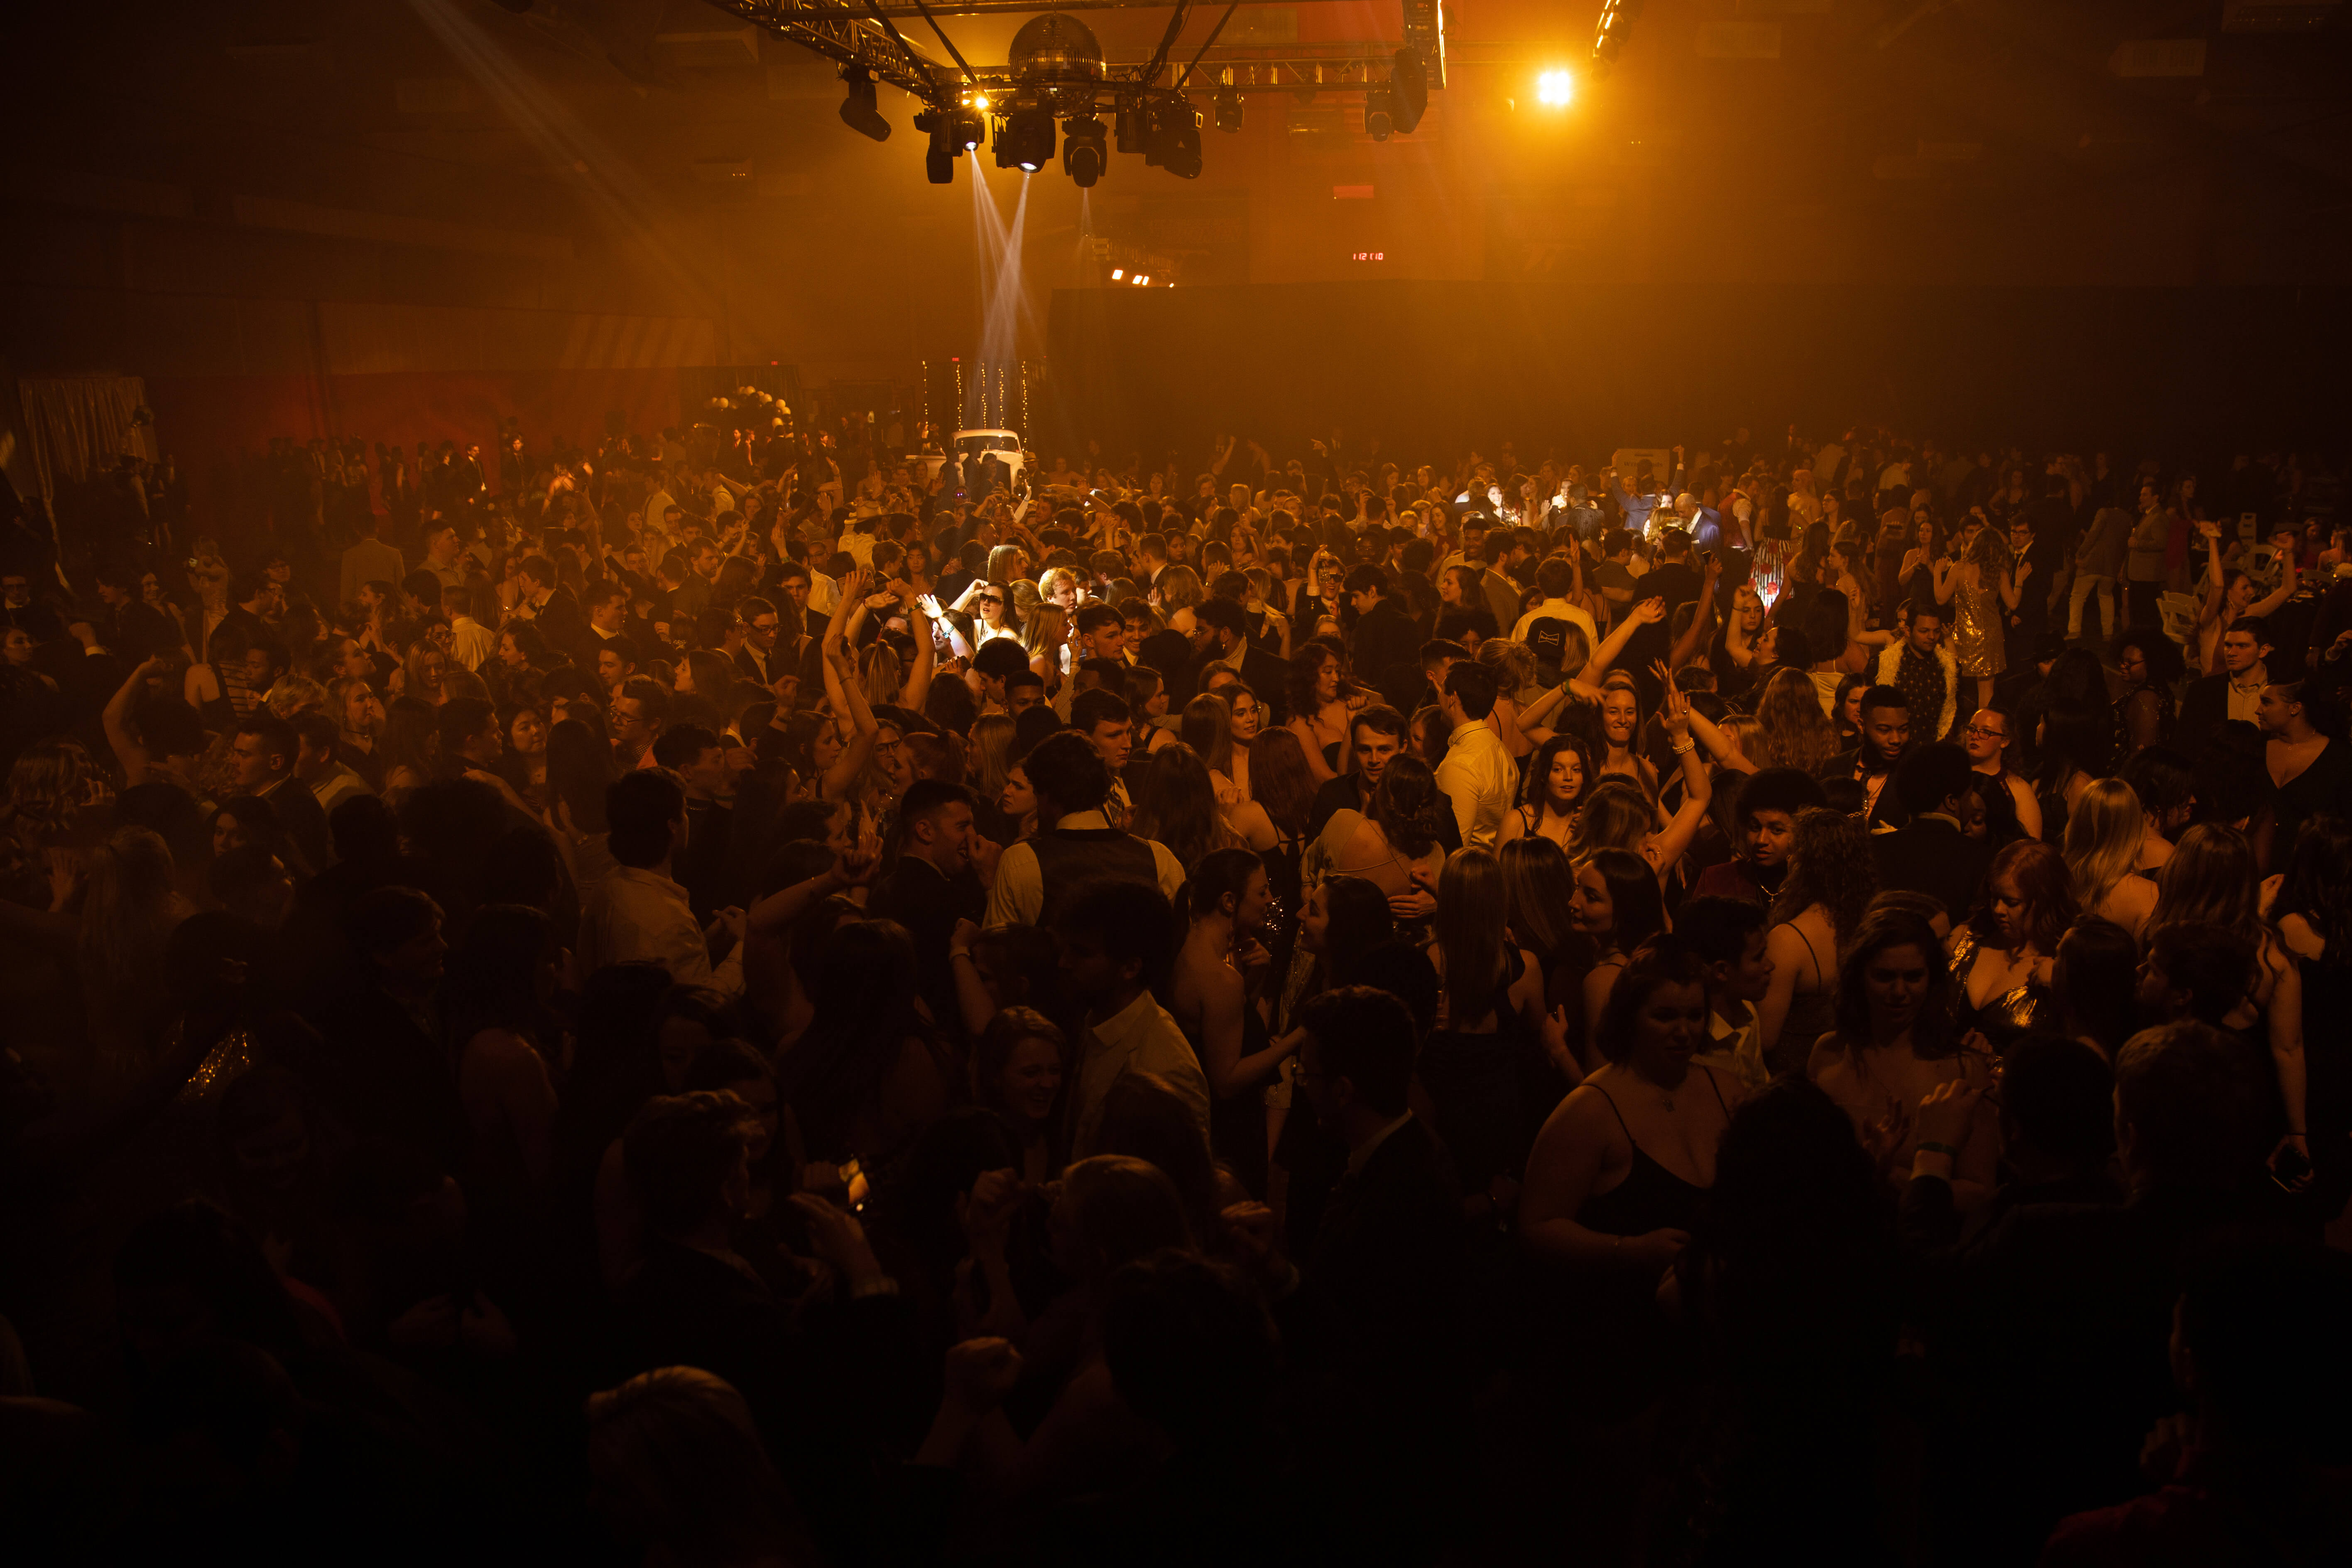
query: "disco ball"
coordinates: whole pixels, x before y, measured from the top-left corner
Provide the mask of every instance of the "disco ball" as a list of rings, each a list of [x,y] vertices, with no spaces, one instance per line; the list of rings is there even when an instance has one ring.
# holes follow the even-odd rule
[[[1034,17],[1020,28],[1011,45],[1008,62],[1016,84],[1038,94],[1041,101],[1051,101],[1074,111],[1091,102],[1095,87],[1104,79],[1105,68],[1101,46],[1087,25],[1065,14],[1048,13]]]

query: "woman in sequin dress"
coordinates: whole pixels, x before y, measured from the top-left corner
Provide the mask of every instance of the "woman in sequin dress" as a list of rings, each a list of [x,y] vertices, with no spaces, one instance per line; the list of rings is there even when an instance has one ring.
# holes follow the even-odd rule
[[[1936,597],[1952,603],[1951,646],[1960,676],[1975,680],[1976,691],[1970,711],[1990,706],[1995,678],[2006,668],[2004,627],[2007,611],[2017,607],[2031,563],[2014,561],[2000,532],[1986,525],[1981,510],[1973,512],[1954,557],[1936,566]]]

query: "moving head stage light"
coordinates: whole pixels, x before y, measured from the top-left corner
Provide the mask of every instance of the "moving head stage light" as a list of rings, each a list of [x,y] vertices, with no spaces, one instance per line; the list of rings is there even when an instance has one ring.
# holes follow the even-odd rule
[[[1405,46],[1323,43],[1297,46],[1272,58],[1264,48],[1211,53],[1239,2],[1224,5],[1188,61],[1175,47],[1193,12],[1190,0],[1177,0],[1157,47],[1142,63],[1108,63],[1092,29],[1073,16],[1052,11],[1034,16],[1015,33],[1003,68],[976,66],[965,58],[926,0],[705,0],[708,4],[837,63],[848,94],[839,111],[845,124],[879,142],[891,134],[877,91],[886,85],[919,100],[912,123],[927,139],[923,163],[931,184],[952,184],[955,161],[994,135],[997,166],[1035,174],[1053,163],[1059,126],[1063,168],[1076,185],[1091,187],[1108,172],[1111,149],[1184,179],[1198,178],[1202,167],[1202,128],[1209,117],[1186,91],[1197,75],[1221,132],[1242,130],[1244,94],[1363,95],[1365,129],[1377,142],[1413,132],[1425,110],[1430,89],[1444,87],[1444,47],[1437,0],[1399,0]],[[922,52],[899,26],[898,18],[914,19],[937,40],[951,65]],[[1085,0],[1086,9],[1126,9],[1123,0]],[[1612,0],[1628,9],[1639,0]]]

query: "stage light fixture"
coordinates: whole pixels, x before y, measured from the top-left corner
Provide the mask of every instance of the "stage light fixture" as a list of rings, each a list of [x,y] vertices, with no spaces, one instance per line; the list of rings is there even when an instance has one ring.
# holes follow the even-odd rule
[[[1149,275],[1138,274],[1133,281],[1139,286],[1147,286],[1150,282]]]
[[[1199,113],[1189,99],[1179,95],[1151,104],[1150,118],[1145,147],[1146,163],[1162,168],[1182,179],[1198,178],[1202,167]]]
[[[847,96],[839,111],[845,125],[878,142],[887,141],[893,128],[878,112],[877,86],[871,73],[863,66],[849,66],[840,74],[847,88]]]
[[[1114,268],[1110,275],[1113,281],[1120,281],[1124,276],[1123,268]]]
[[[982,97],[975,106],[958,110],[950,118],[950,127],[959,153],[976,149],[984,143],[985,136],[985,120],[982,110],[985,109],[987,100]]]
[[[1121,99],[1116,104],[1114,110],[1114,143],[1117,151],[1123,154],[1146,153],[1146,121],[1143,108],[1131,99]]]
[[[936,184],[952,184],[954,158],[963,150],[955,140],[954,117],[949,110],[924,110],[913,117],[913,124],[917,130],[927,133],[929,141],[924,157],[928,182]]]
[[[1375,142],[1384,142],[1389,140],[1394,128],[1395,96],[1392,89],[1384,84],[1367,88],[1364,107],[1364,130]]]
[[[1242,96],[1237,87],[1228,84],[1219,89],[1213,99],[1214,124],[1221,132],[1234,133],[1242,129],[1244,121],[1244,105]]]
[[[1396,50],[1391,81],[1394,100],[1391,113],[1392,122],[1396,132],[1410,134],[1415,130],[1426,112],[1428,99],[1427,71],[1419,52],[1410,46]]]
[[[1570,72],[1563,69],[1545,71],[1538,77],[1538,100],[1543,105],[1555,108],[1566,106],[1573,97],[1573,79]]]
[[[1019,167],[1025,173],[1034,173],[1053,160],[1057,128],[1050,109],[1033,108],[1015,111],[999,122],[995,141],[996,161],[998,167]]]
[[[1107,166],[1106,127],[1099,119],[1089,116],[1069,121],[1064,126],[1065,140],[1063,160],[1066,172],[1076,184],[1082,188],[1094,186]]]

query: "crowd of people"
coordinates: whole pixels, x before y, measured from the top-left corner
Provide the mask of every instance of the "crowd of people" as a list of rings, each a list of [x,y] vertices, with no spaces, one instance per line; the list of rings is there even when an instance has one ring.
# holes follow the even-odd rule
[[[1958,451],[1877,429],[1537,464],[1502,447],[1410,468],[1336,430],[1289,459],[1229,436],[1181,460],[1073,451],[981,470],[847,424],[818,436],[757,395],[693,427],[533,453],[285,443],[265,509],[12,558],[0,576],[0,981],[7,1021],[0,1137],[0,1504],[28,1562],[212,1551],[250,1561],[552,1555],[684,1564],[1202,1561],[1213,1552],[1385,1562],[2300,1563],[2352,1552],[2345,1206],[2352,1187],[2352,521],[2316,464],[2243,457],[2208,484],[2161,463]]]

